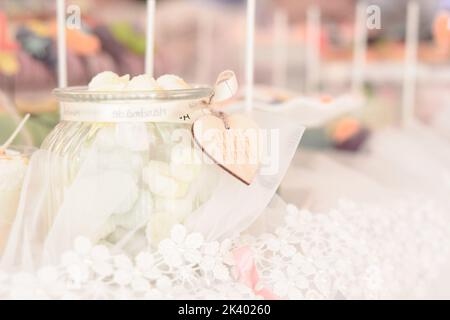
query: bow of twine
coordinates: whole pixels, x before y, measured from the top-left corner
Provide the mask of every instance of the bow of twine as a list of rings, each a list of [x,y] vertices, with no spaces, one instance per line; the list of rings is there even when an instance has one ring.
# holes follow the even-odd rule
[[[210,96],[202,101],[202,105],[209,113],[214,115],[221,119],[224,123],[226,129],[231,129],[227,121],[227,115],[222,111],[217,111],[218,108],[223,106],[225,102],[231,99],[237,92],[238,88],[238,84],[236,76],[234,72],[230,70],[227,70],[220,73],[217,79],[212,92]]]

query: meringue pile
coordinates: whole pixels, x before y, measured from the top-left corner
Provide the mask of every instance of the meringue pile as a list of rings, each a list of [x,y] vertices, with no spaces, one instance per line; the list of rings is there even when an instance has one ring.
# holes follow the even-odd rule
[[[168,74],[160,76],[157,80],[146,74],[137,76],[130,78],[130,74],[120,76],[110,71],[105,71],[95,76],[89,83],[88,88],[91,91],[135,91],[158,90],[171,90],[190,89],[191,87],[181,78],[175,75]]]
[[[190,138],[177,141],[173,136],[174,130],[183,129],[190,135],[190,127],[186,124],[160,122],[156,123],[129,122],[125,123],[90,123],[96,134],[87,137],[80,152],[81,163],[77,171],[90,173],[76,176],[78,182],[83,178],[83,183],[79,184],[80,193],[95,188],[95,198],[89,200],[89,209],[96,208],[94,214],[106,221],[98,231],[94,241],[109,244],[116,244],[126,237],[131,239],[126,246],[130,252],[138,250],[145,244],[155,244],[168,235],[173,225],[184,223],[189,216],[210,197],[217,177],[217,169],[202,162],[201,152],[194,147]],[[163,75],[156,80],[147,75],[140,75],[130,79],[130,75],[120,76],[112,72],[103,72],[93,78],[88,87],[88,91],[131,91],[187,89],[191,87],[182,79],[173,75]],[[96,154],[94,162],[89,160],[92,154]]]

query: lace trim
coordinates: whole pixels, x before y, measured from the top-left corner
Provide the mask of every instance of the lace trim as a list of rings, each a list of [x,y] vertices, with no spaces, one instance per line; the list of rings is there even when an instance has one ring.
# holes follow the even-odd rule
[[[256,236],[247,234],[235,239],[228,239],[221,242],[205,242],[202,235],[198,233],[188,234],[185,226],[177,225],[172,229],[170,238],[163,240],[157,249],[144,251],[132,259],[124,255],[114,255],[104,246],[91,244],[89,240],[81,237],[75,240],[73,250],[63,254],[60,265],[43,267],[36,273],[0,273],[0,297],[14,299],[46,298],[59,299],[183,299],[260,299],[253,289],[239,281],[232,250],[246,246],[251,249],[259,276],[259,286],[267,288],[280,298],[293,299],[413,298],[420,297],[437,273],[450,251],[450,234],[446,227],[450,224],[448,211],[432,203],[417,199],[409,199],[386,205],[358,204],[343,199],[335,209],[324,213],[313,213],[307,210],[300,210],[291,204],[286,207],[284,223],[270,232]]]

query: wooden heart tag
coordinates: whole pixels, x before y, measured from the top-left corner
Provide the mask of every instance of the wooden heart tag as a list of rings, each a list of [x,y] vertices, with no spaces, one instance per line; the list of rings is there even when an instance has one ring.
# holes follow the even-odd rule
[[[259,167],[259,154],[258,150],[259,144],[259,128],[253,120],[242,114],[226,115],[222,113],[212,113],[199,118],[193,123],[192,132],[194,140],[206,155],[222,168],[241,181],[248,185],[250,185],[257,174]]]

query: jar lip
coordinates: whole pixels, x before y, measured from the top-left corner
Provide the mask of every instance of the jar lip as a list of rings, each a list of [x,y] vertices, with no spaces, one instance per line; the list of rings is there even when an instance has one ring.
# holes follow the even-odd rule
[[[213,92],[212,87],[202,86],[198,86],[191,89],[163,90],[131,91],[98,91],[88,90],[88,86],[72,86],[74,87],[57,88],[53,90],[53,94],[57,97],[59,101],[66,102],[105,102],[109,101],[152,100],[191,100],[209,97]]]
[[[30,157],[33,153],[37,151],[37,148],[32,146],[20,145],[12,145],[6,149],[6,154],[0,154],[0,159],[9,158],[19,158]]]

